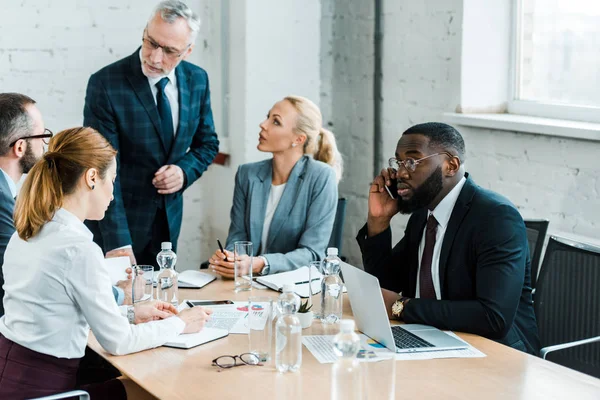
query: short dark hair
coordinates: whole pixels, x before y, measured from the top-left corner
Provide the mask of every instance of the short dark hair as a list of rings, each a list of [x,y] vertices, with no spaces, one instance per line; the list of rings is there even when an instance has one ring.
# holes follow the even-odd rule
[[[444,123],[434,122],[428,122],[413,126],[405,131],[402,135],[419,134],[429,137],[430,145],[437,146],[447,149],[454,149],[462,162],[465,158],[465,143],[460,133],[453,127]]]
[[[0,154],[6,154],[9,150],[9,146],[12,142],[20,137],[28,135],[31,131],[33,127],[32,121],[26,109],[27,105],[37,103],[32,99],[25,95],[17,93],[0,93]]]

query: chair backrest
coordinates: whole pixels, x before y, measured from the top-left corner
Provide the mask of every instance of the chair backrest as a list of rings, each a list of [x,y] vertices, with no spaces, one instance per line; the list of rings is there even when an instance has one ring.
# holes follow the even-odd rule
[[[342,254],[342,246],[343,230],[345,219],[347,200],[343,198],[338,199],[336,214],[332,232],[328,246],[329,247],[334,247],[338,248],[338,254]]]
[[[531,282],[532,288],[536,288],[537,279],[539,272],[540,260],[542,252],[543,246],[549,223],[548,220],[541,219],[537,220],[524,220],[527,232],[528,241],[531,261]]]
[[[590,245],[551,235],[548,243],[538,281],[534,306],[538,325],[540,339],[542,347],[600,336],[600,247]],[[550,353],[546,359],[600,378],[600,342],[599,342]]]

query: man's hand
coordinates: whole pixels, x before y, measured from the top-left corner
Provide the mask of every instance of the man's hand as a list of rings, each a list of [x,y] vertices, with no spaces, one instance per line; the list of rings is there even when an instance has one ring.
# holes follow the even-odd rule
[[[392,306],[398,299],[398,293],[385,289],[381,288],[383,289],[381,289],[385,306],[388,316],[389,319],[395,319],[392,314]]]
[[[169,194],[174,193],[182,189],[184,184],[184,172],[178,165],[165,165],[158,169],[152,182],[152,183],[158,190],[158,194]]]
[[[105,257],[107,258],[111,258],[125,256],[129,256],[131,265],[136,265],[137,263],[133,251],[131,247],[130,247],[125,248],[112,250],[106,253]]]
[[[133,304],[132,297],[132,279],[128,279],[126,280],[122,280],[117,282],[116,286],[124,291],[124,298],[123,305],[131,305]]]
[[[153,301],[139,303],[135,305],[135,324],[143,323],[163,319],[168,318],[179,313],[177,310],[172,304],[160,301],[155,300]]]
[[[392,198],[384,187],[392,184],[391,180],[396,178],[396,172],[391,168],[382,170],[380,175],[374,178],[371,184],[368,202],[368,217],[367,224],[369,237],[376,235],[388,228],[392,217],[398,213],[398,206],[397,199]],[[395,187],[389,190],[397,190]]]
[[[212,310],[201,307],[193,307],[193,308],[184,310],[179,314],[179,318],[184,321],[186,325],[183,333],[194,333],[198,332],[202,329],[212,313]]]
[[[225,254],[219,249],[214,253],[209,260],[209,268],[214,272],[226,278],[233,279],[234,277],[234,253],[228,250],[224,250]]]

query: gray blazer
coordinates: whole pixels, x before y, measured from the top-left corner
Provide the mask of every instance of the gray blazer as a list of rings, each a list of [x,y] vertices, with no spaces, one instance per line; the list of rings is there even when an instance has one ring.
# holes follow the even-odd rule
[[[235,241],[251,241],[256,256],[260,246],[262,255],[268,260],[271,274],[293,270],[314,261],[323,259],[332,232],[336,211],[338,195],[337,183],[334,170],[327,164],[304,155],[294,166],[272,220],[266,245],[261,243],[266,207],[272,183],[272,159],[241,165],[237,170],[233,202],[230,217],[231,221],[226,246],[232,252]]]
[[[0,170],[0,268],[3,264],[4,260],[4,254],[9,241],[15,231],[13,217],[15,202],[4,174]],[[4,291],[2,287],[4,283],[3,275],[0,270],[0,316],[4,315],[4,310],[3,301]]]

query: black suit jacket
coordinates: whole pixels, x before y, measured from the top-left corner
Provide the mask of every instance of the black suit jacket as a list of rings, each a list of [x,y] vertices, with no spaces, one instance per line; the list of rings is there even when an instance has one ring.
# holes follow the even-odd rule
[[[538,355],[540,346],[533,306],[530,271],[530,261],[526,231],[522,217],[516,209],[506,198],[476,185],[467,175],[467,180],[460,193],[451,215],[444,237],[439,262],[439,274],[441,293],[441,300],[415,298],[418,267],[418,250],[428,214],[427,209],[418,210],[411,215],[406,228],[404,238],[392,249],[391,228],[368,239],[366,224],[356,237],[362,252],[365,270],[378,278],[382,287],[413,298],[405,307],[403,318],[408,323],[421,323],[439,328],[477,334],[529,353]]]
[[[0,268],[3,264],[4,260],[4,254],[9,241],[15,231],[13,219],[13,214],[15,205],[15,201],[10,190],[10,188],[3,173],[0,170]],[[4,310],[3,301],[4,291],[2,287],[4,283],[3,274],[0,272],[0,316],[4,315]]]

